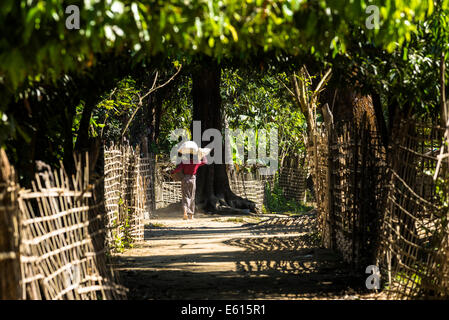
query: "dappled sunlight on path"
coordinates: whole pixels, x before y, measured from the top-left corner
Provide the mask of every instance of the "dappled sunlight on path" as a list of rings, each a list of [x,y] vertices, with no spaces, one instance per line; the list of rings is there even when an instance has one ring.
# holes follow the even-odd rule
[[[137,244],[116,257],[115,264],[123,282],[130,290],[129,299],[327,299],[355,299],[372,297],[363,288],[366,276],[351,273],[347,265],[341,262],[340,257],[331,250],[320,248],[313,213],[294,218],[279,215],[253,217],[215,216],[198,214],[197,219],[184,221],[175,213],[163,213],[148,222],[145,231],[145,241]]]

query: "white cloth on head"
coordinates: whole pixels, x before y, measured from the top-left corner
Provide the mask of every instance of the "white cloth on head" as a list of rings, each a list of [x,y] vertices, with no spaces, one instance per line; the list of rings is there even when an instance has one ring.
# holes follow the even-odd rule
[[[199,148],[197,153],[198,155],[199,160],[201,160],[203,157],[208,155],[211,151],[211,149],[209,148]]]
[[[199,149],[197,144],[193,141],[186,141],[178,148],[178,152],[184,154],[197,154]]]

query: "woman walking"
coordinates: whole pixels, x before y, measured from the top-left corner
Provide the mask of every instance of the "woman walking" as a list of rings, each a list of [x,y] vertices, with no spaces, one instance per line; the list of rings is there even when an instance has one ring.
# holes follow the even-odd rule
[[[197,155],[190,155],[189,163],[180,163],[175,169],[172,174],[182,171],[184,175],[181,181],[182,200],[182,204],[184,216],[183,219],[185,220],[194,218],[195,204],[196,178],[196,174],[199,167],[203,165],[207,164],[207,160],[206,156],[202,156],[200,151],[200,155],[202,158],[200,162]]]

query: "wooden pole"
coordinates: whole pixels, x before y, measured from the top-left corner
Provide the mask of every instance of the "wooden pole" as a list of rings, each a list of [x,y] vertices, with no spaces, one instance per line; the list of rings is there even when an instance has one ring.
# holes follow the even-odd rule
[[[14,170],[10,164],[4,150],[0,148],[0,300],[15,300],[21,298],[21,292],[20,281],[21,277],[20,264],[20,234],[19,230],[20,226],[19,211],[17,203],[18,187]]]

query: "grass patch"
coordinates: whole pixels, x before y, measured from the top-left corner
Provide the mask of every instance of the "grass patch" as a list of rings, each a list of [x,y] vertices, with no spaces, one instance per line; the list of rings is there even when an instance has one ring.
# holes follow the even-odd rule
[[[157,223],[157,222],[155,223],[150,223],[147,225],[151,228],[164,228],[167,226],[162,223]]]
[[[313,209],[313,207],[307,205],[299,202],[295,200],[286,198],[282,189],[276,181],[272,189],[268,184],[267,191],[267,206],[262,209],[263,213],[285,213],[291,216],[299,215],[309,211]]]
[[[256,217],[251,216],[247,217],[241,217],[229,218],[223,221],[226,222],[243,223],[251,223],[260,222],[262,219],[260,217]]]
[[[250,222],[261,222],[263,219],[260,217],[258,217],[252,216],[247,218],[250,220],[252,221]]]
[[[246,221],[242,218],[228,218],[228,219],[223,222],[227,222],[242,223],[243,223]]]
[[[304,206],[304,210],[302,210],[299,212],[287,212],[285,213],[289,215],[290,216],[298,216],[310,211],[311,210],[314,208],[309,206]]]

